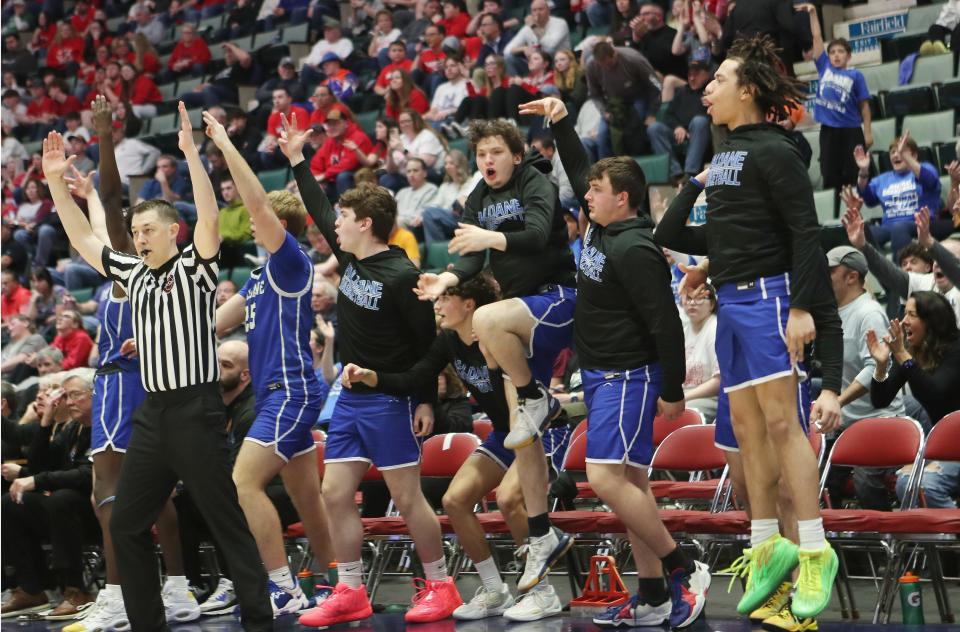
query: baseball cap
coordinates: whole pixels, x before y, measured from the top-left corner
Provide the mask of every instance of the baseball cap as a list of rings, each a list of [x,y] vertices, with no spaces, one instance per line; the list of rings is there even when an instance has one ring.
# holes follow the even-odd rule
[[[694,69],[700,69],[709,70],[711,67],[711,56],[709,50],[703,47],[695,49],[687,68]]]
[[[339,20],[328,16],[323,19],[323,28],[341,28],[341,24]]]
[[[282,58],[279,63],[279,66],[289,66],[295,68],[296,65],[292,57],[288,56]]]
[[[340,62],[341,58],[337,54],[333,52],[328,52],[323,55],[320,61],[321,65],[330,61],[336,61]]]
[[[827,256],[828,266],[832,268],[841,264],[864,275],[868,273],[868,266],[867,261],[863,253],[856,249],[850,246],[838,246],[828,251]]]

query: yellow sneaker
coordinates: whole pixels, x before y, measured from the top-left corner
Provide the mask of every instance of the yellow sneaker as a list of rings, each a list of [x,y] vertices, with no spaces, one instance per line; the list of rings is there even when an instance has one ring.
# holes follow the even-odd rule
[[[838,569],[838,557],[828,542],[822,550],[818,551],[799,550],[799,566],[800,570],[792,603],[792,610],[798,617],[803,619],[815,617],[826,608],[830,601],[834,582]]]
[[[815,618],[798,619],[791,611],[789,599],[780,610],[780,611],[762,621],[762,628],[771,632],[816,632],[818,629],[818,624]]]
[[[773,594],[768,598],[766,602],[754,611],[750,613],[749,617],[752,623],[759,624],[766,620],[774,617],[789,603],[790,595],[793,586],[792,582],[783,582]]]

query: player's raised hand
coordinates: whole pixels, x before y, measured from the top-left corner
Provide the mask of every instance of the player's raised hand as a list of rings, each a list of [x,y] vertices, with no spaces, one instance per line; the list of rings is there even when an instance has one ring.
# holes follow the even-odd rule
[[[298,127],[297,117],[294,112],[289,120],[285,114],[281,114],[282,131],[278,143],[281,151],[291,162],[302,155],[303,148],[313,133],[313,129],[300,130]]]
[[[98,136],[102,137],[111,134],[113,118],[112,117],[113,113],[111,105],[107,98],[100,93],[94,100],[91,106],[93,117],[94,127]]]
[[[77,155],[67,157],[65,153],[63,138],[57,131],[51,131],[42,143],[42,165],[44,174],[48,179],[53,178],[62,178],[68,169],[73,163],[77,159]]]
[[[91,171],[85,176],[72,164],[70,170],[72,176],[65,176],[64,178],[72,195],[86,200],[90,194],[94,191],[94,178],[97,172]]]
[[[222,149],[232,144],[225,128],[209,111],[202,112],[202,119],[206,126],[205,133],[207,137],[211,139],[218,148]]]
[[[178,106],[180,118],[180,130],[178,133],[178,146],[185,155],[189,152],[198,152],[193,137],[193,128],[185,104],[181,101]]]
[[[519,115],[530,115],[543,116],[552,122],[555,123],[567,116],[568,112],[565,104],[561,99],[554,97],[548,97],[541,99],[527,102],[519,106]]]

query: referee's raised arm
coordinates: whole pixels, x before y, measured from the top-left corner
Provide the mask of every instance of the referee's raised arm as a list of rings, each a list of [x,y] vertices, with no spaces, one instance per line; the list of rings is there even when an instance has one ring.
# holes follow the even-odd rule
[[[54,203],[63,226],[72,245],[86,262],[101,274],[106,275],[102,257],[106,244],[95,236],[88,221],[70,193],[64,175],[78,156],[65,156],[63,137],[56,131],[49,133],[43,144],[42,165]]]
[[[209,176],[200,159],[199,152],[193,140],[193,130],[184,102],[179,102],[179,110],[181,125],[179,136],[179,147],[184,154],[187,162],[197,211],[197,222],[194,228],[193,242],[197,255],[205,261],[216,257],[220,248],[219,225],[219,209]]]

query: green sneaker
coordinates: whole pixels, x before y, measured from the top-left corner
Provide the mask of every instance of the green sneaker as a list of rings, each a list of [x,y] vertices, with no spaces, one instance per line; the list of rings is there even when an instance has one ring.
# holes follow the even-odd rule
[[[769,597],[789,576],[798,563],[798,546],[778,534],[751,549],[746,589],[737,607],[738,612],[743,615],[748,615],[764,603]]]
[[[821,551],[799,551],[799,562],[800,570],[792,603],[792,611],[797,617],[802,619],[815,617],[823,611],[829,603],[831,598],[833,585],[838,569],[838,559],[829,542]]]

